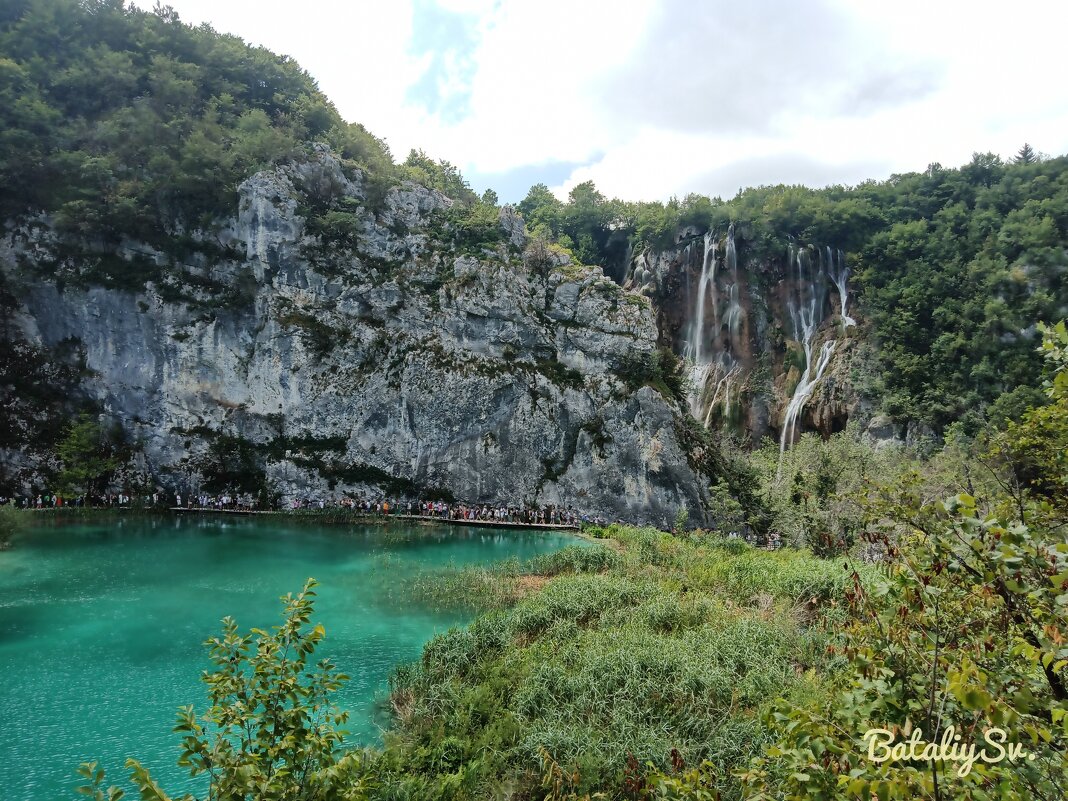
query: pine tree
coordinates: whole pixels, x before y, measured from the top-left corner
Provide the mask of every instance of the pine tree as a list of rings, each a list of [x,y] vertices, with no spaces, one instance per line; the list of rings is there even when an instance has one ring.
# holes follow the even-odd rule
[[[1028,143],[1024,143],[1024,144],[1013,160],[1015,164],[1030,164],[1035,162],[1038,160],[1037,155],[1033,149]]]

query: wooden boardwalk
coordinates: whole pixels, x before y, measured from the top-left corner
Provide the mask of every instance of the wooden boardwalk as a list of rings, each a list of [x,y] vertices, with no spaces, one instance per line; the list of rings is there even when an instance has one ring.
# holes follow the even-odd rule
[[[497,528],[579,531],[580,527],[576,525],[543,523],[526,523],[506,521],[457,519],[437,516],[398,514],[381,515],[358,513],[348,513],[335,510],[321,511],[313,509],[305,511],[301,510],[287,511],[267,510],[220,509],[205,507],[169,507],[171,512],[184,513],[222,514],[245,516],[260,515],[291,516],[295,518],[311,520],[321,518],[326,522],[366,520],[384,521],[399,520],[478,527]]]
[[[560,530],[577,531],[581,529],[578,525],[542,523],[526,523],[506,521],[480,520],[473,520],[446,518],[436,516],[408,515],[388,515],[389,518],[452,524],[481,527]]]

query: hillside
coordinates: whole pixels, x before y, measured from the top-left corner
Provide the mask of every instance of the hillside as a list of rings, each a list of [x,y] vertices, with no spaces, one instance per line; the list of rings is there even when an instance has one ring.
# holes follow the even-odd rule
[[[811,304],[815,344],[839,339],[827,372],[838,380],[816,387],[804,429],[831,433],[853,416],[887,429],[941,434],[947,425],[958,420],[973,434],[987,418],[1004,420],[1036,400],[1035,383],[1040,373],[1035,321],[1061,319],[1068,311],[1068,158],[1042,158],[1027,146],[1008,164],[992,154],[976,154],[970,163],[956,170],[932,163],[925,172],[896,175],[885,181],[817,190],[785,185],[747,189],[729,201],[694,195],[666,204],[610,201],[588,184],[576,187],[565,204],[550,195],[544,186],[534,187],[519,207],[530,225],[655,300],[662,342],[693,358],[698,338],[704,341],[702,385],[711,394],[734,367],[733,419],[726,421],[722,402],[713,417],[737,431],[779,437],[788,403],[806,365],[802,332],[790,317]],[[714,276],[707,286],[700,336],[695,330],[703,268]],[[859,327],[844,331],[842,311],[848,306]],[[727,262],[730,223],[736,256]]]

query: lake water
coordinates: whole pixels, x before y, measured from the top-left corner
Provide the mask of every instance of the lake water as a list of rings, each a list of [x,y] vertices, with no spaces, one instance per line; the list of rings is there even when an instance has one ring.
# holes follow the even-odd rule
[[[330,656],[351,679],[336,699],[352,713],[349,738],[368,745],[378,740],[388,676],[396,665],[418,659],[423,645],[436,633],[468,621],[465,612],[428,608],[413,589],[416,577],[455,566],[489,564],[514,557],[526,559],[576,541],[566,534],[476,528],[408,526],[317,526],[240,518],[182,516],[156,519],[134,518],[50,525],[17,535],[10,551],[0,552],[0,702],[5,724],[0,746],[0,793],[12,801],[45,801],[74,798],[75,770],[82,761],[97,760],[107,769],[109,781],[129,789],[123,764],[128,756],[139,758],[174,796],[201,785],[176,766],[179,736],[171,732],[178,706],[193,704],[199,716],[206,709],[206,689],[198,677],[208,665],[203,640],[219,631],[221,617],[233,615],[242,631],[279,623],[282,607],[277,597],[299,590],[308,576],[320,581],[314,621],[324,623],[327,635],[316,656]]]

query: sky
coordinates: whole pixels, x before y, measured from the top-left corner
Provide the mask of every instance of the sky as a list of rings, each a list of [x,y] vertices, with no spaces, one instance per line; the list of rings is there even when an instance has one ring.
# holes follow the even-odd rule
[[[1068,153],[1068,92],[1063,57],[1068,4],[1060,0],[1016,0],[1010,4],[977,0],[745,0],[288,0],[167,0],[185,23],[204,24],[297,59],[344,116],[385,139],[399,161],[414,147],[458,165],[476,191],[493,188],[503,202],[518,202],[533,183],[546,183],[562,199],[574,185],[591,179],[604,194],[628,200],[662,200],[695,192],[729,199],[744,187],[766,184],[848,185],[924,168],[932,162],[959,167],[977,151],[1011,157],[1025,141],[1049,156]],[[150,9],[154,0],[135,0],[135,5]]]

